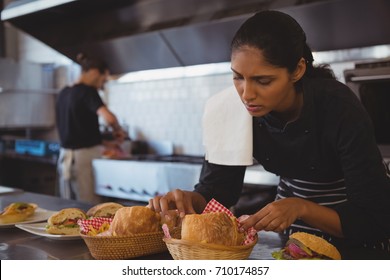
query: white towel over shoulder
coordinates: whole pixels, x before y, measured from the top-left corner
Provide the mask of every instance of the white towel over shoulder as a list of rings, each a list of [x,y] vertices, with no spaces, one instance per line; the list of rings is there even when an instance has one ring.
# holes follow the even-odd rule
[[[248,166],[253,164],[253,142],[252,117],[247,111],[234,87],[230,87],[212,96],[206,103],[203,116],[203,143],[205,147],[206,155],[206,159],[211,163],[225,165],[239,165]]]

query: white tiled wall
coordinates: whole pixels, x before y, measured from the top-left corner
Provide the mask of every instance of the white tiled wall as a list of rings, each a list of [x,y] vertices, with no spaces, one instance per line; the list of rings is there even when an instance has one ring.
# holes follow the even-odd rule
[[[214,94],[227,87],[232,85],[232,75],[229,73],[216,75],[139,82],[122,84],[118,83],[112,83],[108,84],[108,91],[107,102],[109,107],[117,116],[120,122],[125,123],[129,126],[129,134],[132,139],[143,140],[168,140],[173,142],[175,147],[175,153],[180,154],[199,155],[203,155],[204,151],[202,144],[202,130],[201,123],[204,105],[206,100]]]

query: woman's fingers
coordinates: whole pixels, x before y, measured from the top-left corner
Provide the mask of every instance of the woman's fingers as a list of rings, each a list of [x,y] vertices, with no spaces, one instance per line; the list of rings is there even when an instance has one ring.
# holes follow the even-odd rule
[[[178,209],[181,218],[182,217],[183,218],[186,214],[195,213],[194,207],[192,199],[193,192],[184,191],[179,189],[175,189],[177,190],[174,190],[172,194],[173,194],[176,205],[177,210]]]
[[[240,226],[241,231],[245,231],[249,229],[251,227],[255,228],[258,231],[263,229],[267,224],[267,220],[264,220],[268,213],[265,209],[264,207],[263,209],[262,209],[256,213],[250,216],[242,222],[241,223],[241,228]]]
[[[171,191],[164,195],[157,196],[149,200],[148,207],[157,212],[161,212],[163,215],[169,219],[169,210],[174,209],[178,211],[181,218],[182,218],[187,214],[191,214],[198,213],[202,212],[207,203],[205,199],[201,194],[195,192],[189,191],[185,191],[180,189],[176,189]]]
[[[194,208],[193,200],[192,199],[192,195],[194,195],[194,193],[192,192],[184,196],[185,204],[185,214],[195,214],[196,212]]]
[[[185,206],[184,195],[183,191],[177,189],[171,192],[173,197],[173,198],[175,202],[177,210],[179,211],[180,217],[184,217],[184,216],[186,212]]]
[[[163,215],[166,216],[168,215],[168,209],[177,209],[181,217],[184,217],[188,213],[195,213],[194,207],[192,203],[192,199],[191,196],[192,192],[186,192],[179,189],[176,189],[164,195],[154,197],[154,198],[149,200],[148,207],[157,212],[162,212]]]
[[[278,203],[270,203],[256,213],[252,215],[241,223],[242,230],[246,230],[251,227],[255,228],[255,230],[260,231],[262,230],[267,231],[274,231],[278,232],[282,231],[288,227],[295,219],[291,216],[293,211],[288,211],[288,208],[283,207]]]
[[[287,228],[285,225],[285,223],[281,220],[277,218],[268,222],[261,221],[254,226],[254,228],[258,231],[262,230],[267,231],[281,232]]]
[[[170,200],[169,197],[169,193],[165,195],[163,195],[157,196],[149,200],[149,204],[146,206],[157,212],[167,212],[169,208],[169,206],[168,204]]]
[[[156,212],[161,212],[160,202],[161,196],[157,196],[149,200],[149,204],[146,206],[148,207],[155,211]]]
[[[298,198],[285,198],[283,199],[277,200],[268,204],[258,212],[254,215],[257,216],[257,220],[254,224],[255,230],[261,230],[281,232],[289,227],[300,217],[304,211],[304,204],[302,199]],[[255,221],[256,217],[253,218]],[[252,224],[253,226],[253,219]]]

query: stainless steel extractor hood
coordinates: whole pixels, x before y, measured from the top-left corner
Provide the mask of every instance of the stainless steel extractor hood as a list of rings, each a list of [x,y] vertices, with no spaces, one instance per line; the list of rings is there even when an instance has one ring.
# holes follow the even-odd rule
[[[310,46],[317,51],[352,48],[384,44],[390,44],[390,1],[385,0],[206,0],[55,0],[18,0],[10,3],[1,13],[2,20],[8,22],[72,59],[76,57],[77,53],[83,51],[104,57],[109,62],[112,74],[120,74],[132,71],[230,61],[230,42],[235,32],[242,22],[256,11],[267,9],[278,9],[293,15],[305,28]]]

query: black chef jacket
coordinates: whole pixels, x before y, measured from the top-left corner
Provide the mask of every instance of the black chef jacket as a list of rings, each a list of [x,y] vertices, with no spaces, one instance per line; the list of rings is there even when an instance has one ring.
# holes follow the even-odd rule
[[[325,183],[344,180],[346,201],[331,207],[336,210],[340,217],[345,242],[352,244],[374,244],[390,238],[390,183],[386,168],[376,143],[372,124],[368,115],[358,99],[347,86],[335,80],[329,79],[303,79],[303,92],[304,104],[300,116],[296,121],[286,124],[280,122],[271,113],[265,116],[253,119],[253,157],[268,171],[276,174],[283,178],[295,179],[307,182]],[[195,187],[195,191],[200,193],[208,200],[214,198],[228,207],[236,203],[242,188],[245,171],[245,166],[226,166],[213,164],[205,161],[203,166],[199,183]],[[295,196],[293,192],[288,196]]]

